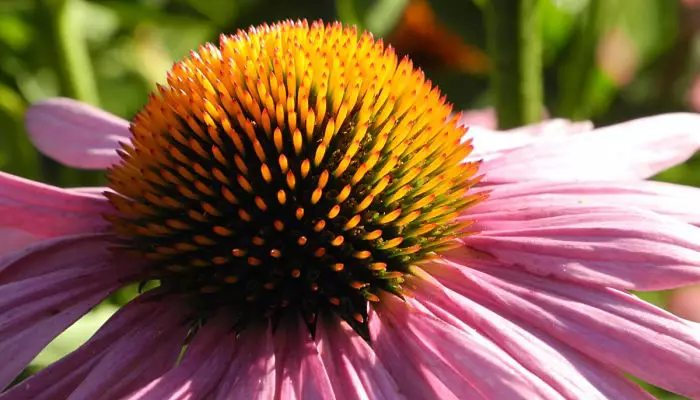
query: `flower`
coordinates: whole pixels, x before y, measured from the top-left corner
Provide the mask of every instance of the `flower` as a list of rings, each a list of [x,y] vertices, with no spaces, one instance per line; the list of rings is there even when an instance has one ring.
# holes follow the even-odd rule
[[[177,65],[131,123],[67,99],[50,99],[32,106],[26,119],[33,142],[46,154],[73,167],[109,169],[110,188],[59,189],[2,173],[0,181],[0,346],[6,361],[0,368],[0,384],[5,387],[51,339],[117,288],[131,282],[160,282],[122,308],[82,347],[1,395],[5,399],[66,398],[456,399],[469,398],[645,398],[649,395],[622,374],[627,373],[682,395],[700,397],[700,338],[698,326],[641,301],[626,291],[676,288],[700,281],[700,190],[642,180],[689,157],[700,145],[700,117],[689,114],[662,115],[593,130],[590,125],[553,121],[500,135],[475,127],[467,133],[438,92],[406,58],[400,61],[381,42],[336,24],[284,22],[222,37],[219,48],[208,44]]]

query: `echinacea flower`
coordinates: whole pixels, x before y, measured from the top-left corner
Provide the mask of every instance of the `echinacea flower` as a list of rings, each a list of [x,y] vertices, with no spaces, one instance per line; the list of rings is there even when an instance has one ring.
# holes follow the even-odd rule
[[[466,132],[440,94],[407,59],[400,60],[382,42],[343,26],[286,22],[221,37],[220,46],[206,45],[177,65],[131,123],[67,99],[49,99],[30,108],[27,127],[40,151],[72,167],[108,169],[109,188],[62,189],[0,174],[0,352],[0,384],[5,388],[47,343],[105,297],[127,283],[156,281],[158,285],[124,306],[82,347],[5,392],[2,399],[193,399],[420,399],[649,398],[625,373],[686,396],[700,397],[700,328],[640,300],[626,291],[676,288],[700,281],[700,190],[642,180],[692,155],[700,145],[699,116],[684,114],[658,116],[591,131],[590,125],[563,124],[561,130],[550,130],[557,121],[511,133]]]

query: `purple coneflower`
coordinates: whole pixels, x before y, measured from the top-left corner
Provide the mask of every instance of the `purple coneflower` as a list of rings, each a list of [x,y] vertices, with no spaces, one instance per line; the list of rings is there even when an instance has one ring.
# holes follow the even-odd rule
[[[206,45],[178,64],[131,123],[66,99],[47,100],[31,108],[26,121],[35,144],[46,154],[72,167],[108,169],[109,189],[61,189],[2,174],[0,184],[0,385],[6,387],[47,343],[112,292],[132,282],[159,283],[123,307],[89,341],[69,355],[7,391],[2,399],[192,399],[420,399],[649,398],[625,373],[686,396],[700,397],[700,331],[697,326],[644,302],[626,291],[676,288],[700,281],[700,190],[642,180],[689,157],[700,145],[700,116],[684,114],[657,116],[596,130],[555,121],[515,132],[496,134],[477,129],[467,134],[440,94],[407,59],[400,60],[382,42],[343,26],[286,22],[221,37],[220,46]]]

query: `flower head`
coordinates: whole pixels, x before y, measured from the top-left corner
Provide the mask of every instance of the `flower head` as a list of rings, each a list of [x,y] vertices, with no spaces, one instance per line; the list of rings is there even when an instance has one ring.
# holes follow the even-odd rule
[[[233,37],[222,36],[220,46],[207,45],[173,68],[166,81],[130,125],[134,139],[120,151],[121,161],[109,170],[110,200],[119,213],[109,218],[124,237],[124,246],[152,261],[148,277],[159,280],[164,291],[187,294],[198,308],[195,318],[227,307],[240,325],[265,317],[278,318],[285,310],[300,310],[312,328],[320,311],[331,309],[367,338],[367,301],[379,302],[382,291],[401,295],[404,277],[413,265],[449,245],[471,222],[456,219],[460,212],[484,196],[467,193],[476,182],[477,163],[461,161],[470,153],[469,145],[458,145],[465,131],[438,92],[406,58],[399,61],[393,51],[366,34],[359,36],[354,28],[286,23],[261,27]]]
[[[96,109],[65,99],[49,99],[30,108],[27,127],[39,150],[71,166],[109,169],[110,188],[59,189],[0,173],[0,286],[0,349],[8,362],[0,366],[0,385],[6,386],[48,342],[106,296],[126,283],[156,280],[159,286],[142,294],[118,311],[84,346],[3,394],[0,398],[245,398],[282,399],[645,398],[647,394],[623,375],[623,371],[685,396],[700,396],[700,339],[698,326],[652,306],[625,291],[676,288],[700,281],[700,190],[646,181],[647,177],[687,158],[700,147],[698,115],[657,116],[592,131],[590,125],[554,121],[505,133],[465,129],[435,89],[411,65],[368,35],[335,25],[284,22],[222,38],[220,47],[207,45],[176,66],[131,124]]]

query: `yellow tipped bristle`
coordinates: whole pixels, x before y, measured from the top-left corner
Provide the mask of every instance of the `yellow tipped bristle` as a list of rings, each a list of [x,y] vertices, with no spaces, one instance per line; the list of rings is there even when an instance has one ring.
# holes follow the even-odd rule
[[[328,213],[327,216],[330,219],[334,219],[339,213],[341,209],[342,208],[338,205],[334,205]]]
[[[280,189],[277,193],[277,197],[278,201],[281,205],[284,205],[286,202],[286,198],[287,198],[286,194],[284,190]]]
[[[363,239],[368,240],[374,240],[382,236],[382,231],[378,229],[364,235],[363,238]]]
[[[321,198],[322,194],[322,190],[321,188],[317,188],[312,192],[311,199],[311,203],[314,204],[318,203],[318,202]]]
[[[359,214],[355,215],[344,225],[343,230],[347,230],[346,231],[355,227],[359,224],[361,220],[361,217]]]
[[[341,203],[347,199],[350,194],[352,189],[352,185],[345,185],[341,191],[336,199],[337,203]]]

